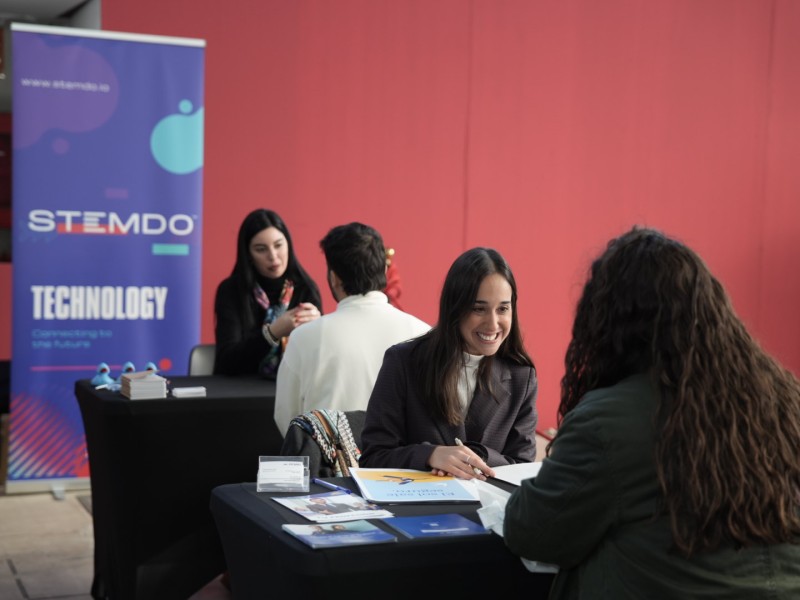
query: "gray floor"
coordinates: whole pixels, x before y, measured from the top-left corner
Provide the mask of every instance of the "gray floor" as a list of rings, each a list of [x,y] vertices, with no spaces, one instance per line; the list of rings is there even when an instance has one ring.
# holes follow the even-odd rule
[[[0,495],[0,600],[48,599],[73,600],[91,600],[90,592],[93,575],[93,531],[91,515],[81,501],[89,495],[88,491],[66,492],[64,500],[58,500],[50,493]],[[216,578],[188,600],[231,600],[230,594]]]

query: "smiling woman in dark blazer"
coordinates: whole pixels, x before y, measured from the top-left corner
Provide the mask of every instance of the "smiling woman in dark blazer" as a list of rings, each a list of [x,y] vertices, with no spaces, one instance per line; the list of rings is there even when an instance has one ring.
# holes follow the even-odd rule
[[[466,478],[476,477],[476,468],[486,475],[493,475],[493,466],[532,461],[535,457],[535,441],[537,380],[533,362],[525,350],[516,313],[517,289],[513,274],[503,257],[494,249],[474,248],[459,256],[449,270],[441,293],[438,324],[422,337],[389,348],[369,401],[362,441],[361,467],[411,468]]]

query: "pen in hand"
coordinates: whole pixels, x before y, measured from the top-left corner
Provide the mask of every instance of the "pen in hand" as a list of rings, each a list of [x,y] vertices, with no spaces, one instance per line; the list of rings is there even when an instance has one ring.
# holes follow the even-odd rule
[[[472,469],[474,474],[477,475],[485,476],[485,475],[482,470],[467,463]],[[455,439],[455,445],[458,446],[464,446],[464,445],[461,440],[457,437]]]
[[[350,489],[336,485],[318,478],[312,478],[312,482],[322,486],[336,491],[340,491],[348,494],[352,494],[352,491]]]

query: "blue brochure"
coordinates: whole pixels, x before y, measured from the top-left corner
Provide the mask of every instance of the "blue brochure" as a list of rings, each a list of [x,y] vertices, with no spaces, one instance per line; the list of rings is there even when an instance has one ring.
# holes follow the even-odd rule
[[[452,536],[479,535],[487,535],[492,532],[479,524],[459,514],[440,514],[436,515],[398,517],[388,518],[383,521],[408,538],[418,538]]]

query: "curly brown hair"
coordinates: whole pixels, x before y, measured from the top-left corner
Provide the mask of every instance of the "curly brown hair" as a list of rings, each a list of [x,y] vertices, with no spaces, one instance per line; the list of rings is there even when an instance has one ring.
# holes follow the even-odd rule
[[[566,359],[558,417],[559,425],[589,390],[612,385],[630,374],[649,373],[661,396],[656,419],[655,461],[664,509],[670,520],[675,547],[687,555],[729,544],[737,547],[798,541],[800,534],[800,382],[759,346],[737,316],[723,287],[693,250],[653,229],[636,227],[609,243],[604,253],[594,262],[578,306]]]

